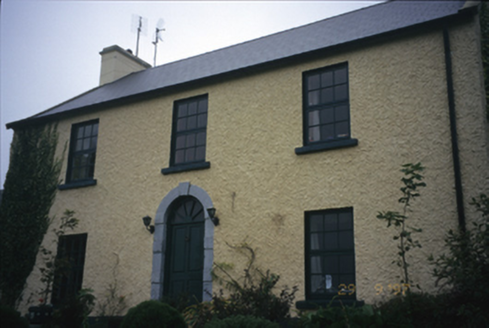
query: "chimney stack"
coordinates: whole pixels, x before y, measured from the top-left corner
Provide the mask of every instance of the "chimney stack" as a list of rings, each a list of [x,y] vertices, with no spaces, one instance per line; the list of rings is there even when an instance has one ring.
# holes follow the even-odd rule
[[[127,50],[127,51],[116,45],[104,48],[100,53],[101,57],[102,57],[101,62],[100,85],[112,82],[121,78],[133,72],[135,72],[149,68],[152,66],[143,60],[133,55],[131,50]]]

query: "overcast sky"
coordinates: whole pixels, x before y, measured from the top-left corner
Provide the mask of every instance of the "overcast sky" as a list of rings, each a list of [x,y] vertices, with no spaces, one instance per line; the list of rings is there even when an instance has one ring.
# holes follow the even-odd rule
[[[2,188],[8,168],[12,130],[7,130],[5,124],[25,118],[47,109],[99,85],[100,63],[100,51],[107,46],[118,45],[125,49],[136,50],[136,26],[134,20],[141,16],[146,24],[146,33],[140,36],[139,57],[153,65],[154,49],[154,31],[159,20],[163,18],[165,30],[162,34],[163,42],[158,42],[157,65],[163,64],[278,32],[374,4],[380,1],[222,1],[99,1],[1,0],[0,61],[0,188]]]

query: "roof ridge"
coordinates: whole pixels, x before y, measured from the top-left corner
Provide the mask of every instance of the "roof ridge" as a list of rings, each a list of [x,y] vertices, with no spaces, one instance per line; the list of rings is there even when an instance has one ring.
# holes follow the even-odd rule
[[[376,6],[383,5],[390,2],[395,1],[402,1],[400,0],[386,0],[376,4],[356,9],[352,11],[346,12],[333,16],[325,18],[319,20],[280,31],[249,40],[226,46],[188,57],[177,60],[170,62],[157,66],[146,69],[147,70],[155,69],[173,64],[179,63],[188,60],[208,55],[217,52],[222,51],[244,45],[248,43],[257,42],[263,39],[290,32],[294,30],[305,28],[311,25],[317,24],[325,21],[334,19],[338,17],[351,14],[359,11],[368,9]],[[141,71],[135,72],[136,73],[143,72]]]

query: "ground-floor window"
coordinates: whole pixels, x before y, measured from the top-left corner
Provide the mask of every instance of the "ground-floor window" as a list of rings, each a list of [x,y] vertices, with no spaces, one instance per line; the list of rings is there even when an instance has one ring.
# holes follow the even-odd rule
[[[52,298],[52,304],[58,304],[75,296],[82,287],[83,276],[85,257],[87,234],[64,235],[59,238],[57,256],[57,260],[59,267],[55,274]]]
[[[336,209],[305,212],[305,248],[306,300],[327,300],[336,297],[336,299],[355,299],[355,265],[353,219],[353,208]]]

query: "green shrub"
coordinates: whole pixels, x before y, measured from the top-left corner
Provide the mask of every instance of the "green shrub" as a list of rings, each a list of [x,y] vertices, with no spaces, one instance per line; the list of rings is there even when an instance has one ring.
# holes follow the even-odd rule
[[[194,327],[200,327],[213,318],[220,319],[224,319],[231,316],[250,316],[263,318],[272,322],[281,323],[288,321],[290,318],[290,309],[297,289],[295,286],[291,291],[285,286],[277,296],[273,291],[280,277],[278,275],[267,273],[262,275],[258,283],[251,282],[245,285],[240,285],[227,297],[223,296],[222,289],[219,294],[214,294],[211,302],[204,302],[187,307],[184,313],[187,323]]]
[[[444,295],[433,295],[425,293],[415,293],[413,292],[405,296],[396,296],[381,304],[376,306],[376,310],[380,315],[384,324],[389,327],[442,327],[447,326],[442,322],[447,322],[442,314],[445,301]]]
[[[459,320],[470,326],[489,326],[489,270],[489,199],[484,193],[477,198],[473,198],[471,203],[482,216],[473,223],[471,227],[465,231],[454,231],[450,230],[445,240],[448,253],[440,256],[436,260],[431,256],[430,260],[435,266],[433,274],[437,279],[437,284],[450,287],[451,289],[444,299],[446,315],[451,317],[455,320]]]
[[[279,325],[263,318],[260,318],[252,316],[236,315],[238,316],[231,316],[224,319],[219,319],[215,318],[204,326],[206,328],[278,328]]]
[[[365,305],[360,307],[352,306],[347,306],[337,307],[329,306],[325,308],[321,308],[314,312],[310,312],[301,316],[299,323],[299,327],[304,328],[315,328],[330,327],[335,328],[352,327],[382,327],[382,319],[377,311],[376,311],[369,305]]]
[[[20,313],[9,307],[2,305],[0,305],[0,320],[3,327],[16,328],[25,328],[29,327],[28,321],[24,318],[20,316]]]
[[[130,309],[124,319],[121,326],[123,328],[178,328],[180,327],[185,328],[186,326],[184,319],[177,310],[167,304],[157,301],[152,300],[148,301],[145,301]]]
[[[93,309],[95,304],[95,296],[91,293],[94,292],[90,289],[81,289],[74,298],[72,297],[64,302],[59,308],[54,311],[53,316],[54,325],[61,327],[83,327],[87,325],[89,315]]]

